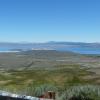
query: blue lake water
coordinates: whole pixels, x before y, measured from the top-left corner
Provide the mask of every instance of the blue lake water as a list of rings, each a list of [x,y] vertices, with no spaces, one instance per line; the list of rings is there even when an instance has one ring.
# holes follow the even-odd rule
[[[69,51],[78,53],[83,54],[100,54],[100,48],[95,48],[83,47],[75,48],[71,47],[73,48],[60,48],[56,50],[65,51]],[[12,51],[13,48],[0,48],[0,52]],[[14,47],[14,49],[15,49],[15,48]],[[31,48],[30,47],[30,49],[31,49]]]
[[[10,51],[10,48],[0,48],[0,52]]]
[[[100,48],[83,48],[79,47],[81,48],[63,48],[59,50],[64,51],[69,51],[82,54],[100,54]]]

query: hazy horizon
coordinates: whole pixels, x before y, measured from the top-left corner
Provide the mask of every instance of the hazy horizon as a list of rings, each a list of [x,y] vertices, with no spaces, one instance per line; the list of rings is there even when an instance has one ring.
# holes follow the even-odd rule
[[[99,43],[100,45],[100,42],[87,42],[75,41],[48,41],[40,42],[36,42],[24,41],[15,41],[17,42],[11,41],[12,42],[6,41],[0,41],[0,43],[20,43],[24,44],[27,43],[25,44],[30,43],[38,43],[36,44],[41,43],[61,43],[59,42],[64,43],[62,42],[69,43],[97,43],[98,44]]]

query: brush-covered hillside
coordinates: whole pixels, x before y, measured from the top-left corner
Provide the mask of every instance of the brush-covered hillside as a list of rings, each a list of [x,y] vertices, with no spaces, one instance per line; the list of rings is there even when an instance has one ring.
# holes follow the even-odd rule
[[[32,50],[28,51],[24,51],[15,53],[0,53],[0,87],[18,91],[29,86],[29,85],[33,84],[34,87],[37,86],[44,84],[51,84],[60,88],[65,88],[67,85],[68,87],[71,86],[81,84],[91,84],[89,85],[96,84],[96,85],[100,84],[100,59],[99,55],[83,55],[71,52],[63,52],[52,50]]]

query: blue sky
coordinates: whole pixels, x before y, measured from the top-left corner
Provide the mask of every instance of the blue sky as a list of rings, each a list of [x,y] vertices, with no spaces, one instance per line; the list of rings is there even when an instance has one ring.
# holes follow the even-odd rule
[[[0,0],[0,41],[13,42],[21,42],[25,41],[30,42],[37,42],[56,41],[66,41],[85,42],[100,42],[100,0]]]

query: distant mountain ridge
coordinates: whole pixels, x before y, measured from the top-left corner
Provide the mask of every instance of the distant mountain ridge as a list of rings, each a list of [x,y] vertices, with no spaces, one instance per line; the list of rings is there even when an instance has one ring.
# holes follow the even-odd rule
[[[56,50],[65,51],[69,51],[81,53],[87,53],[85,52],[92,53],[92,52],[95,53],[93,52],[100,53],[100,43],[90,43],[76,42],[61,42],[49,41],[51,42],[41,43],[27,43],[29,42],[25,43],[27,42],[23,43],[17,43],[3,42],[0,43],[0,48],[2,51],[2,48],[5,49],[14,51],[13,50],[15,51],[16,50],[20,51],[25,50]]]
[[[48,44],[49,45],[58,44],[58,45],[62,44],[67,45],[84,45],[85,46],[86,45],[91,46],[95,45],[96,46],[100,46],[100,43],[92,43],[78,42],[59,42],[52,41],[48,42],[40,43],[36,43],[32,42],[34,43],[30,42],[24,42],[26,43],[22,42],[0,42],[0,46],[14,46],[12,45],[16,46],[21,45],[25,46],[30,45],[30,46],[39,45],[43,45],[43,46]]]

